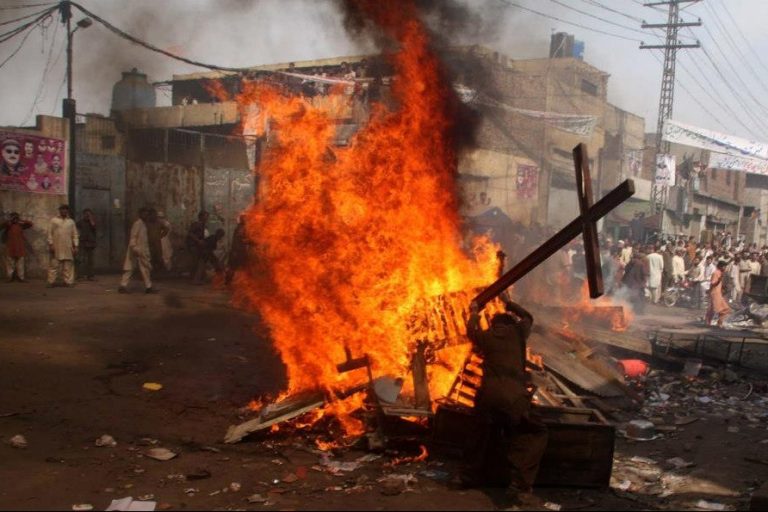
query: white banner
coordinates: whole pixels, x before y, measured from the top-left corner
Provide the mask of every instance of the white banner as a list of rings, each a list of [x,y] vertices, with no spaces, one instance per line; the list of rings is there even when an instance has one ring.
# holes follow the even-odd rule
[[[710,153],[709,166],[711,168],[742,171],[755,174],[768,175],[768,160],[736,156],[720,153]]]
[[[655,184],[657,186],[671,187],[675,185],[676,165],[674,156],[666,154],[657,154],[656,161]]]
[[[462,84],[454,83],[454,89],[462,102],[469,104],[481,104],[487,106],[501,109],[531,118],[538,119],[558,129],[589,138],[591,137],[598,120],[597,116],[592,115],[570,114],[532,110],[513,107],[482,94],[477,91]]]
[[[663,127],[663,140],[722,153],[726,153],[738,156],[749,156],[763,158],[768,158],[768,144],[744,139],[681,123],[667,118]]]

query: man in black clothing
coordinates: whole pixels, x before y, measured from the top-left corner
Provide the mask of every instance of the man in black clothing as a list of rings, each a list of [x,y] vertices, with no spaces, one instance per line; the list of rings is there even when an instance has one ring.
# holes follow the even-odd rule
[[[97,230],[95,217],[91,209],[85,208],[82,217],[77,223],[77,227],[79,234],[80,261],[81,267],[80,275],[91,281],[95,280],[94,263],[94,253],[97,246]]]
[[[461,483],[466,486],[483,485],[497,485],[508,474],[510,487],[517,495],[530,493],[547,443],[547,432],[544,425],[531,416],[531,393],[529,389],[529,378],[526,369],[526,342],[531,332],[533,317],[527,310],[505,297],[506,312],[494,315],[489,329],[483,330],[480,326],[479,307],[473,302],[467,328],[467,335],[483,359],[483,380],[475,400],[475,411],[485,427],[482,432],[476,432],[467,453]],[[495,467],[491,460],[498,459],[499,451],[506,456],[501,468]]]

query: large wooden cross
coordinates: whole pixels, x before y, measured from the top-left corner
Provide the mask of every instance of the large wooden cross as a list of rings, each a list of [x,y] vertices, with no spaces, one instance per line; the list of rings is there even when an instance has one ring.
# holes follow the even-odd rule
[[[596,222],[634,194],[634,184],[632,180],[626,180],[594,204],[586,146],[580,143],[573,151],[580,215],[523,259],[491,285],[476,296],[473,300],[482,307],[582,233],[584,240],[585,256],[590,297],[597,298],[603,294],[603,285]]]

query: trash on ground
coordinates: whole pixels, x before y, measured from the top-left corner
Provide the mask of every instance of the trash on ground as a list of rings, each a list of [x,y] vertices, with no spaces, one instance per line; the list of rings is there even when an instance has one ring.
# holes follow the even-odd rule
[[[28,443],[25,437],[21,435],[13,435],[8,442],[12,447],[22,449],[27,447]]]
[[[115,447],[117,444],[116,440],[110,435],[104,434],[94,442],[96,447]]]
[[[156,460],[163,461],[171,460],[177,456],[177,453],[171,451],[165,448],[152,448],[145,452],[146,456]]]
[[[163,385],[159,383],[152,382],[148,382],[143,384],[142,388],[145,390],[150,391],[158,391],[162,389],[163,389]]]

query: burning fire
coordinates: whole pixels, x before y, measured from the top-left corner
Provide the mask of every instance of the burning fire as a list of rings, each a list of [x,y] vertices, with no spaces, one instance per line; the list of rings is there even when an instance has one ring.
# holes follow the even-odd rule
[[[586,280],[580,290],[579,301],[574,305],[566,310],[563,321],[565,325],[564,329],[568,330],[571,323],[582,323],[592,321],[598,321],[604,323],[609,324],[612,330],[618,332],[623,332],[628,328],[633,319],[632,311],[628,304],[624,304],[610,296],[603,296],[597,299],[591,299],[589,295],[589,289]]]
[[[398,106],[394,111],[374,103],[368,124],[360,129],[347,148],[333,147],[335,123],[332,111],[303,97],[290,95],[261,82],[246,82],[237,99],[247,128],[269,131],[260,166],[261,187],[259,201],[247,211],[247,235],[253,243],[256,263],[235,278],[237,294],[259,312],[288,371],[288,394],[319,388],[337,394],[363,381],[364,369],[340,375],[335,366],[345,360],[345,346],[353,357],[370,356],[374,375],[407,375],[415,344],[424,339],[435,349],[438,343],[464,335],[464,312],[475,289],[491,284],[497,272],[496,247],[482,238],[463,245],[457,196],[457,100],[429,44],[428,36],[412,2],[404,2],[395,9],[367,1],[357,3],[398,45],[399,50],[390,57],[395,71],[391,93]],[[445,395],[468,352],[467,346],[436,352],[438,363],[430,367],[430,391],[433,399]],[[342,418],[347,434],[359,433],[362,425],[348,415],[363,400],[358,396],[331,404],[329,412]],[[337,101],[344,101],[343,91],[334,91]]]

